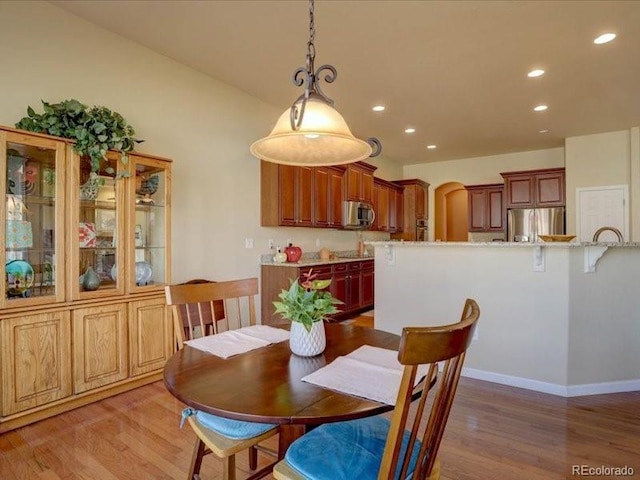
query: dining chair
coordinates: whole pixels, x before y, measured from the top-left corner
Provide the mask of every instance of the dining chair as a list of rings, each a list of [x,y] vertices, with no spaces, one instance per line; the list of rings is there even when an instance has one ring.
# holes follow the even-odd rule
[[[466,299],[461,319],[458,323],[443,326],[403,328],[398,357],[399,362],[404,366],[400,386],[391,420],[381,416],[325,424],[318,427],[294,441],[285,454],[285,458],[276,464],[272,473],[277,480],[311,480],[368,479],[389,480],[394,479],[435,480],[440,478],[440,465],[437,454],[454,398],[466,351],[471,342],[480,311],[477,303],[471,299]],[[427,378],[432,378],[441,362],[443,368],[435,385],[428,381],[420,382],[418,392],[414,387],[418,365],[428,365]],[[435,393],[429,409],[426,402],[432,389]]]
[[[176,338],[179,350],[184,347],[184,342],[204,335],[214,334],[256,324],[255,297],[258,293],[258,278],[250,278],[239,280],[215,282],[198,279],[182,284],[165,286],[166,303],[171,307]],[[197,438],[192,457],[188,480],[198,480],[203,457],[209,453],[213,453],[221,459],[223,464],[223,480],[235,480],[235,454],[249,448],[249,466],[252,471],[257,469],[257,449],[273,455],[270,450],[257,446],[260,442],[278,433],[277,425],[232,420],[189,408],[184,408],[181,422],[188,421]],[[252,480],[264,477],[271,472],[272,464],[255,472],[248,478]]]

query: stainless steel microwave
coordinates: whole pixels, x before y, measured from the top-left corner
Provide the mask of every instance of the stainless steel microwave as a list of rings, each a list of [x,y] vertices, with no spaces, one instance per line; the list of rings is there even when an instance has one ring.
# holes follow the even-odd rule
[[[371,227],[375,218],[375,214],[372,205],[366,202],[350,201],[343,201],[343,228],[348,229],[367,229]]]

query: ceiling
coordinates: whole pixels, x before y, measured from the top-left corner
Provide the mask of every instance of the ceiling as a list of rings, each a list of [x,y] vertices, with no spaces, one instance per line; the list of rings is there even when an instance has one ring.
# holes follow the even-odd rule
[[[559,147],[566,137],[626,129],[640,124],[640,1],[319,1],[315,3],[316,65],[334,64],[339,74],[334,84],[323,84],[323,91],[332,98],[356,136],[365,139],[374,135],[382,141],[383,155],[404,165]],[[132,40],[285,110],[302,91],[290,82],[294,69],[304,65],[309,31],[308,1],[169,1],[57,0],[52,3],[89,21]],[[618,35],[612,43],[594,46],[593,38],[610,30]],[[528,78],[526,74],[535,67],[547,71],[541,78]],[[377,114],[370,109],[377,104],[386,105],[386,111]],[[549,105],[545,112],[532,111],[537,104]],[[417,129],[412,135],[403,132],[408,126]],[[437,144],[436,150],[427,150],[427,144]],[[273,124],[264,126],[267,135]]]

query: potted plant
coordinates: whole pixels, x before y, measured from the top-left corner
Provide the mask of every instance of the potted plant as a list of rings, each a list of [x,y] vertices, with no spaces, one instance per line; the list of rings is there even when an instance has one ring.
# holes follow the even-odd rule
[[[332,280],[318,280],[316,275],[310,271],[300,276],[304,278],[293,279],[289,290],[283,289],[277,297],[282,301],[274,301],[275,313],[279,313],[284,318],[291,321],[290,342],[290,347],[293,353],[302,356],[313,356],[322,353],[326,346],[326,340],[323,321],[328,316],[340,312],[336,305],[344,303],[334,297],[327,290]]]
[[[75,141],[74,150],[81,156],[90,160],[91,172],[96,173],[100,170],[101,164],[106,157],[107,151],[112,150],[120,152],[122,164],[126,164],[128,160],[127,153],[133,150],[135,143],[142,142],[134,137],[135,132],[132,126],[118,113],[101,106],[88,107],[75,99],[71,99],[54,104],[42,101],[44,112],[38,115],[30,105],[27,110],[28,115],[15,124],[15,128],[67,138]],[[115,173],[112,168],[108,167],[104,171],[111,174]],[[123,177],[129,174],[120,172],[116,177]]]

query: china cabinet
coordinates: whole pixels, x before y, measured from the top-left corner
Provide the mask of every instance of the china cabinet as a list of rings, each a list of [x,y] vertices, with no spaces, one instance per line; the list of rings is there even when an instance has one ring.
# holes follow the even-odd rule
[[[6,240],[0,251],[0,264],[4,270],[0,276],[0,398],[0,433],[160,378],[163,365],[173,351],[172,331],[164,300],[164,286],[170,279],[170,202],[171,162],[166,159],[132,152],[124,163],[119,152],[109,152],[98,171],[92,173],[90,163],[76,155],[69,140],[0,126],[0,190],[5,193],[5,201],[0,211],[0,236]]]

